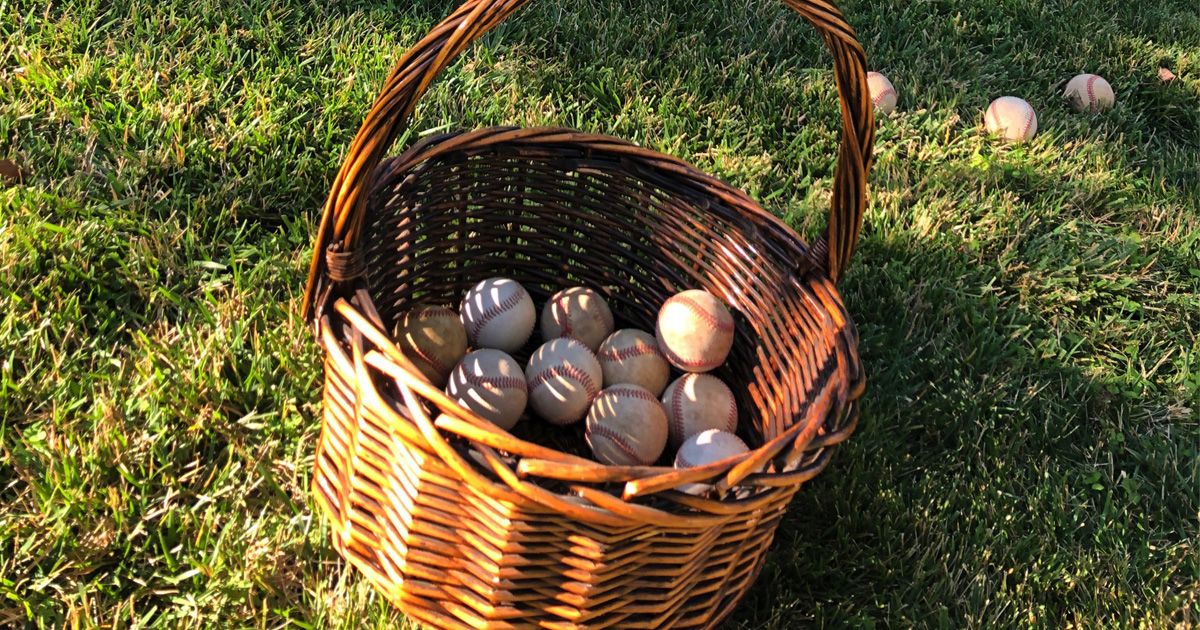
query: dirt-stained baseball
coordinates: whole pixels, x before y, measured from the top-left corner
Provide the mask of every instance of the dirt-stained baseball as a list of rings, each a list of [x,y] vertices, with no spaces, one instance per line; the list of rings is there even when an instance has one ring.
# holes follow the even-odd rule
[[[734,332],[734,321],[725,304],[705,290],[689,290],[677,294],[668,299],[661,308],[657,319],[656,336],[659,348],[671,364],[687,372],[705,372],[720,366],[725,360],[733,344]]]
[[[549,299],[544,306],[541,316],[541,330],[544,340],[565,337],[577,339],[595,353],[603,340],[613,332],[614,322],[612,313],[604,298],[594,290],[583,287],[573,287],[558,292]]]
[[[557,338],[542,344],[531,357],[525,372],[531,406],[536,413],[548,422],[561,425],[573,423],[583,418],[600,389],[602,381],[602,371],[597,360],[590,350],[578,340],[567,338]]]
[[[1115,95],[1111,86],[1104,78],[1094,74],[1080,74],[1071,79],[1065,87],[1064,94],[1072,110],[1076,112],[1086,112],[1094,114],[1111,107],[1115,104]]]
[[[403,318],[396,335],[398,345],[404,354],[435,387],[444,388],[451,372],[467,351],[466,333],[458,314],[449,308],[433,306],[425,306],[408,311]]]
[[[867,76],[869,89],[871,98],[876,111],[885,115],[892,113],[896,107],[897,101],[897,94],[893,85],[887,77],[877,72],[869,72]]]
[[[516,281],[506,278],[490,278],[479,283],[467,292],[460,307],[460,316],[471,344],[476,348],[492,348],[508,353],[514,352],[526,343],[535,325],[536,313],[532,299],[526,290]]]
[[[610,387],[617,384],[628,383],[641,386],[656,396],[660,396],[670,376],[670,366],[658,347],[655,337],[646,332],[635,329],[622,329],[613,333],[601,344],[596,356],[602,368],[604,387]]]
[[[460,361],[451,374],[446,391],[448,396],[470,411],[506,430],[510,429],[517,423],[525,409],[527,401],[527,385],[518,363],[504,352],[493,349],[481,349],[470,352]]]
[[[586,440],[597,460],[608,465],[652,465],[664,451],[668,438],[667,420],[662,405],[654,395],[644,388],[631,384],[619,384],[605,389],[599,393],[591,405],[586,422]]]
[[[1036,114],[1030,104],[1022,99],[1011,96],[1005,96],[997,99],[990,104],[985,114],[985,127],[989,133],[998,134],[1009,142],[1023,142],[1032,139],[1036,134],[1038,126]]]
[[[737,410],[733,394],[729,387],[719,379],[709,374],[693,374],[689,373],[673,381],[662,395],[662,402],[667,414],[670,444],[677,447],[695,434],[711,429],[717,429],[734,434],[737,426]]]

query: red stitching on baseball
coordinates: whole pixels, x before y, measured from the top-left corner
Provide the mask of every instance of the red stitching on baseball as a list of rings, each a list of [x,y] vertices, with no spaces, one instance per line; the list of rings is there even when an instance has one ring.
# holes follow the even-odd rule
[[[710,313],[700,304],[688,296],[682,296],[676,295],[667,302],[674,301],[682,304],[687,308],[696,316],[715,329],[725,332],[730,332],[734,330],[734,325],[732,318],[727,322],[722,321],[717,317]]]
[[[643,389],[620,385],[616,385],[601,392],[601,395],[611,392],[615,396],[627,396],[655,403],[661,404],[659,400],[647,391]]]
[[[440,316],[447,316],[457,318],[458,314],[446,307],[431,307],[424,309],[410,312],[410,316],[414,316],[419,320]]]
[[[1026,139],[1026,136],[1031,126],[1036,115],[1031,106],[1030,105],[1028,115],[1026,118],[1025,123],[1022,129],[1021,136],[1022,140]]]
[[[560,328],[560,330],[555,338],[569,337],[572,329],[569,313],[567,313],[562,297],[546,304],[549,311],[549,321]],[[562,316],[566,321],[560,321],[560,310]]]
[[[426,354],[420,347],[415,344],[407,344],[413,352],[417,353],[417,357],[423,360],[431,366],[439,375],[443,375],[447,374],[449,370],[446,367],[436,356]]]
[[[1093,87],[1095,80],[1100,77],[1096,75],[1091,75],[1086,82],[1086,88],[1089,100],[1089,112],[1093,114],[1098,113],[1098,104],[1095,98]]]
[[[523,287],[518,284],[515,292],[492,308],[483,310],[477,320],[472,321],[472,329],[469,333],[471,338],[476,341],[479,333],[489,322],[497,316],[519,304],[526,293]],[[464,299],[464,304],[468,303],[470,295],[469,293],[467,299]],[[466,308],[462,308],[463,311],[466,312]]]
[[[607,427],[597,423],[588,429],[590,433],[598,436],[607,438],[614,442],[618,447],[622,451],[638,464],[647,464],[652,462],[640,457],[634,448],[621,436]]]
[[[872,98],[873,105],[877,107],[883,98],[890,93],[894,94],[895,93],[893,89],[885,86],[885,89],[877,95]],[[883,77],[879,72],[872,72],[868,74],[868,83],[873,75]]]
[[[656,345],[650,344],[638,339],[636,345],[624,348],[620,348],[616,349],[610,348],[600,353],[597,358],[603,360],[624,360],[636,356],[656,354],[662,356],[661,352]]]
[[[669,348],[660,348],[663,352],[664,356],[672,363],[678,367],[688,367],[697,368],[702,371],[706,371],[714,368],[720,365],[720,363],[707,362],[700,359],[685,359]]]
[[[684,376],[677,384],[672,394],[672,408],[673,414],[672,421],[672,425],[678,438],[681,443],[688,437],[684,435],[683,419],[682,398],[684,388],[687,380],[695,380],[689,376]]]
[[[559,376],[566,376],[580,383],[587,390],[589,402],[598,395],[593,381],[587,373],[575,366],[567,363],[563,363],[550,366],[536,374],[528,383],[530,390],[535,390],[551,378]]]
[[[473,385],[480,387],[494,386],[503,389],[519,389],[527,393],[527,384],[524,378],[509,376],[483,376],[471,373],[463,369],[461,372],[463,376],[463,380]]]

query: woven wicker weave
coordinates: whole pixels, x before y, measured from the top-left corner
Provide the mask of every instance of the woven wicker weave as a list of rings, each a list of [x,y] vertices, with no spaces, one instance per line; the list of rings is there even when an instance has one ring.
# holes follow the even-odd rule
[[[743,193],[677,159],[613,138],[564,129],[492,128],[428,138],[392,160],[382,159],[434,77],[471,43],[526,1],[470,0],[419,42],[396,66],[353,143],[330,194],[320,226],[304,305],[325,350],[324,424],[315,464],[314,493],[333,525],[335,547],[405,613],[435,628],[712,628],[731,611],[759,573],[779,520],[799,485],[825,468],[834,446],[854,431],[863,381],[854,329],[833,284],[849,262],[862,220],[874,127],[862,49],[835,6],[819,0],[786,0],[816,26],[833,53],[844,122],[828,229],[812,247]],[[560,288],[582,284],[602,290],[618,315],[617,325],[652,330],[656,310],[673,292],[702,286],[728,303],[738,322],[734,350],[718,375],[731,385],[738,399],[740,434],[754,449],[745,455],[697,469],[604,466],[588,459],[580,427],[560,428],[525,420],[510,434],[456,406],[409,364],[388,336],[405,310],[421,304],[455,304],[474,282],[499,275],[522,281],[538,303]],[[716,491],[701,498],[676,489],[690,483],[711,483]]]

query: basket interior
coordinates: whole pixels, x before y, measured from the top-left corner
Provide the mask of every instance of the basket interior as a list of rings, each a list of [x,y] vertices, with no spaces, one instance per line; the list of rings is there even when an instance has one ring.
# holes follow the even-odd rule
[[[464,293],[479,280],[502,275],[520,281],[533,296],[539,314],[547,297],[565,287],[583,285],[599,290],[609,300],[618,328],[635,327],[652,333],[659,306],[676,291],[703,287],[725,301],[736,319],[736,339],[727,364],[713,373],[731,386],[738,403],[740,436],[755,448],[803,419],[825,414],[808,413],[808,394],[829,379],[838,345],[827,296],[817,294],[793,272],[805,245],[740,192],[698,171],[680,172],[677,162],[659,162],[648,156],[587,146],[489,144],[475,148],[461,142],[444,151],[432,140],[381,166],[368,208],[363,242],[370,296],[385,325],[393,329],[406,310],[425,303],[457,307]],[[586,457],[582,422],[567,428],[521,421],[521,431],[546,431],[552,435],[524,436]],[[513,356],[523,364],[541,341],[537,326],[528,345]]]

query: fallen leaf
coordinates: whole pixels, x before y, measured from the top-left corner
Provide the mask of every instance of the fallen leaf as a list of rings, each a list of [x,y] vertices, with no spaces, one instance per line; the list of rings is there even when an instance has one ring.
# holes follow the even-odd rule
[[[1161,81],[1165,83],[1174,80],[1176,76],[1172,71],[1165,67],[1160,67],[1158,71],[1158,75]]]
[[[0,160],[0,182],[7,184],[21,184],[25,178],[32,174],[26,171],[10,160]]]

